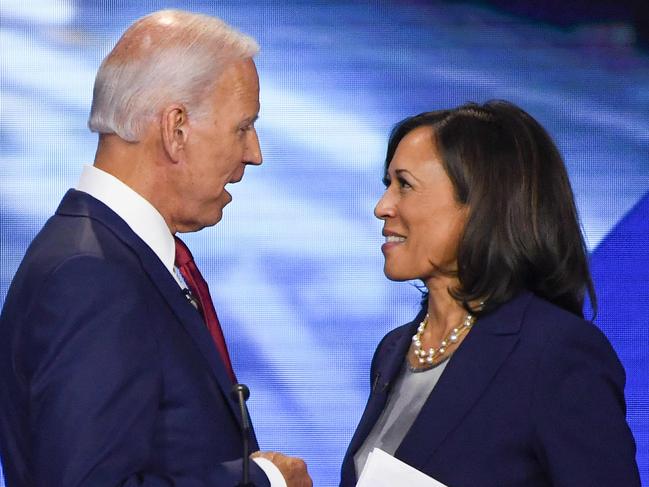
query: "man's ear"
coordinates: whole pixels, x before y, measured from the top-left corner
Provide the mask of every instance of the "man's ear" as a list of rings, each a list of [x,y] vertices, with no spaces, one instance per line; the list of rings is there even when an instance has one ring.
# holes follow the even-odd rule
[[[183,156],[188,137],[187,110],[183,105],[175,104],[165,108],[162,114],[161,121],[161,136],[164,148],[171,160],[175,162],[179,162]]]

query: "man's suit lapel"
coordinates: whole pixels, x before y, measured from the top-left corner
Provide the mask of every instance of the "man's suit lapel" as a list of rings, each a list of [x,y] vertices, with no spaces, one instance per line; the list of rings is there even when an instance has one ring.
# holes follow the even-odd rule
[[[411,428],[394,455],[416,468],[422,467],[435,452],[445,439],[462,421],[465,416],[487,388],[501,366],[514,348],[519,338],[518,333],[525,308],[531,296],[529,293],[523,293],[511,301],[478,320],[447,366]]]
[[[162,266],[155,255],[151,256],[152,253],[147,245],[140,241],[133,244],[134,251],[140,256],[144,268],[192,339],[209,365],[211,370],[217,381],[234,415],[241,425],[240,411],[237,404],[230,395],[233,385],[214,343],[211,335],[200,314],[186,298],[182,291],[167,269]]]
[[[241,425],[241,417],[238,405],[231,395],[232,384],[225,367],[214,344],[211,336],[200,315],[187,299],[172,276],[149,246],[142,241],[121,218],[101,202],[83,192],[73,190],[69,190],[62,201],[56,214],[64,215],[85,216],[96,220],[112,230],[115,235],[138,256],[146,272],[163,297],[186,330],[209,365],[235,418]]]

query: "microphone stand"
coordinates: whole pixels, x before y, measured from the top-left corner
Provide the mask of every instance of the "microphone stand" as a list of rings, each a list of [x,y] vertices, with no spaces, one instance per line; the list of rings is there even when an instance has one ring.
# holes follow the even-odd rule
[[[236,487],[255,487],[254,483],[250,482],[249,475],[250,462],[249,453],[249,436],[251,428],[249,414],[247,409],[246,402],[250,395],[249,388],[244,384],[236,383],[231,390],[231,397],[238,402],[240,409],[242,421],[243,465],[242,480]]]

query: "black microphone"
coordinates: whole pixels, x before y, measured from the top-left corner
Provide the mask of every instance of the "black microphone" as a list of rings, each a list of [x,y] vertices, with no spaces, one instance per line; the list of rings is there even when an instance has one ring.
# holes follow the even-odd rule
[[[249,388],[244,384],[236,383],[231,390],[231,397],[238,402],[240,409],[242,421],[243,465],[242,479],[237,487],[255,487],[254,483],[250,482],[249,477],[249,470],[250,464],[249,453],[249,434],[251,429],[249,415],[246,402],[250,395]]]
[[[375,375],[375,379],[374,379],[371,391],[373,393],[384,393],[390,385],[390,381],[386,381],[380,382],[381,380],[381,374],[380,372]]]

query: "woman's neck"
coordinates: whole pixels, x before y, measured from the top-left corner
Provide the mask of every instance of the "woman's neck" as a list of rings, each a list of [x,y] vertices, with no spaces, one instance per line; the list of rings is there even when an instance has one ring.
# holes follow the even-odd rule
[[[427,308],[428,318],[428,324],[424,333],[423,338],[426,343],[432,343],[437,344],[455,328],[459,326],[466,317],[467,313],[460,303],[453,298],[449,293],[449,289],[453,289],[458,283],[447,282],[443,283],[436,282],[435,285],[427,285],[428,289],[428,304]]]

